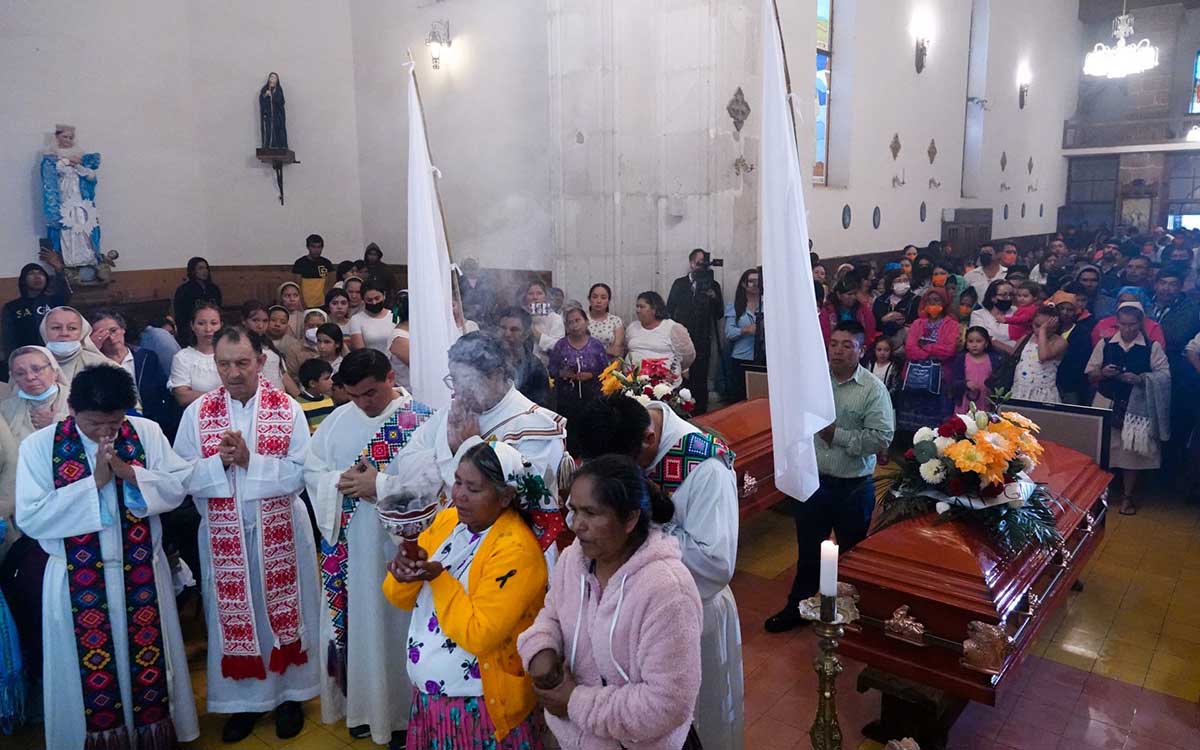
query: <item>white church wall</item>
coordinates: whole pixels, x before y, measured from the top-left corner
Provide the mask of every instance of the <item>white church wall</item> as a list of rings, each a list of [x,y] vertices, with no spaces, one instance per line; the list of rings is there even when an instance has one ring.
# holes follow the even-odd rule
[[[278,0],[199,2],[192,0],[128,0],[119,4],[20,0],[6,3],[0,13],[0,89],[6,96],[0,125],[0,246],[7,261],[0,274],[15,275],[23,258],[32,258],[45,226],[35,165],[57,122],[77,125],[80,146],[103,153],[97,201],[101,216],[104,248],[119,249],[118,271],[181,266],[189,255],[205,255],[213,264],[285,264],[303,253],[303,238],[309,231],[324,234],[330,257],[362,253],[362,229],[349,10],[344,3]],[[279,205],[273,172],[253,158],[259,142],[257,92],[271,69],[280,73],[287,101],[289,143],[303,164],[285,168],[286,206]]]
[[[476,257],[485,267],[550,269],[554,255],[549,191],[547,50],[545,0],[423,2],[386,0],[351,0],[364,230],[365,239],[380,244],[389,262],[404,262],[406,255],[406,212],[408,86],[405,64],[410,49],[415,60],[433,159],[442,175],[440,186],[453,258]],[[434,21],[449,21],[452,43],[438,70],[434,70],[425,40]]]

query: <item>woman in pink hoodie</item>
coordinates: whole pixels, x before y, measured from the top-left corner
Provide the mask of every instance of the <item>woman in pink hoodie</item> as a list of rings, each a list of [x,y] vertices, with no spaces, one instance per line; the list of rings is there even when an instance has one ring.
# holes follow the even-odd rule
[[[547,711],[547,722],[564,750],[612,750],[635,745],[641,750],[679,750],[695,742],[690,730],[700,682],[701,601],[691,575],[682,563],[678,543],[650,523],[668,521],[674,513],[670,501],[647,484],[639,467],[626,456],[603,456],[585,464],[574,476],[571,493],[571,527],[577,537],[554,567],[544,607],[532,626],[518,638],[518,652]]]

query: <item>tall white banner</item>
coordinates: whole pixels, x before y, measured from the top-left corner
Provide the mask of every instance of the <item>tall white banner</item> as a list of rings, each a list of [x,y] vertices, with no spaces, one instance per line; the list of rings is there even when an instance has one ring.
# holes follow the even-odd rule
[[[448,408],[451,394],[443,382],[448,370],[448,349],[457,337],[452,309],[451,270],[447,242],[435,184],[436,170],[431,162],[422,109],[413,64],[409,62],[409,125],[407,203],[407,228],[410,348],[410,374],[412,393],[417,400],[435,409]]]
[[[806,180],[800,166],[786,80],[783,46],[773,0],[762,0],[763,77],[761,154],[759,160],[759,226],[763,265],[765,342],[769,376],[769,391],[776,487],[787,495],[805,502],[819,485],[814,445],[815,434],[836,419],[825,347],[819,323],[809,256],[809,239],[803,193]],[[812,97],[805,95],[800,98],[807,103]]]

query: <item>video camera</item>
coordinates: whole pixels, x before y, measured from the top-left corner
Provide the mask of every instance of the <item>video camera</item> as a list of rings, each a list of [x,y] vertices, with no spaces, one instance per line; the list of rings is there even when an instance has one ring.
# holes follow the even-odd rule
[[[692,273],[692,279],[695,286],[696,293],[706,293],[713,288],[714,280],[713,267],[723,267],[724,263],[723,259],[712,257],[711,253],[702,250],[702,259],[700,268]]]

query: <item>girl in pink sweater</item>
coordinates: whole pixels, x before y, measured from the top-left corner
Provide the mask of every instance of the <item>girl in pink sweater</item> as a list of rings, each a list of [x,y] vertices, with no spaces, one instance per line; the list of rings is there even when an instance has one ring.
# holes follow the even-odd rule
[[[1004,319],[1008,323],[1009,337],[1014,341],[1019,341],[1033,331],[1033,318],[1044,296],[1041,285],[1032,281],[1023,281],[1016,285],[1014,293],[1014,303],[1017,307],[1012,314]]]
[[[682,563],[678,543],[649,523],[669,520],[673,514],[672,503],[645,482],[641,470],[631,459],[621,456],[603,456],[585,464],[574,477],[571,492],[571,526],[577,538],[554,566],[544,608],[531,627],[518,637],[518,652],[546,709],[546,721],[564,750],[618,750],[623,746],[649,750],[680,750],[688,740],[700,683],[701,602],[691,574]]]

